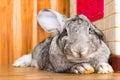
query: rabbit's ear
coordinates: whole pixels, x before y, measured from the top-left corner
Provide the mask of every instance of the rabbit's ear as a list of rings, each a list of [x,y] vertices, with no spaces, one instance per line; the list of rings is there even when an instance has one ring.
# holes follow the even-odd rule
[[[63,15],[53,10],[47,9],[40,11],[37,17],[38,22],[45,31],[49,33],[55,33],[62,32],[64,27],[65,22],[67,19],[68,18]]]

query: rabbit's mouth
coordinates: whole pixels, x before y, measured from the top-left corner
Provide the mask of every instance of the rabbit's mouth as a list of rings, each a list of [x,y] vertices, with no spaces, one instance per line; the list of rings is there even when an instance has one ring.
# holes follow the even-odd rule
[[[67,55],[67,59],[71,61],[72,62],[80,63],[83,62],[89,62],[90,58],[89,57],[85,57],[84,54],[84,52],[82,52],[78,50],[78,51],[74,49],[71,49],[72,55]],[[83,53],[83,54],[82,55],[82,53]]]
[[[89,58],[85,57],[83,57],[81,53],[76,51],[72,49],[71,52],[72,50],[72,55],[67,55],[67,59],[72,62],[80,63],[83,62],[89,62]]]
[[[81,52],[74,49],[71,49],[72,55],[73,57],[78,58],[82,58],[82,56]]]

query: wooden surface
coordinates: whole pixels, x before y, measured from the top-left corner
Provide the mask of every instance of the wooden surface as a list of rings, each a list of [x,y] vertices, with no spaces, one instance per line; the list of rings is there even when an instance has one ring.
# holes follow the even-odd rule
[[[61,73],[57,73],[47,72],[40,70],[38,70],[34,68],[28,67],[30,68],[15,68],[11,66],[0,66],[0,80],[120,80],[120,73],[103,74],[77,74]]]
[[[36,20],[37,14],[41,9],[53,9],[59,11],[61,13],[66,14],[64,15],[69,16],[69,0],[0,0],[0,65],[12,64],[14,60],[18,59],[20,57],[25,54],[26,54],[33,49],[36,45],[36,44],[40,42],[47,37],[51,35],[47,33],[38,25]]]

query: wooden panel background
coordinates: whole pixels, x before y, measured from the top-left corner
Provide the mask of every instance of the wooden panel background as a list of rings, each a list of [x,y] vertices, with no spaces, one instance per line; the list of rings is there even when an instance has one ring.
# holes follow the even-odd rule
[[[56,10],[61,13],[66,14],[64,15],[69,16],[69,0],[0,0],[0,65],[11,64],[12,64],[14,60],[15,60],[21,56],[28,53],[28,52],[34,48],[36,44],[40,42],[47,37],[51,35],[47,33],[37,24],[36,19],[37,13],[42,9],[50,8]]]

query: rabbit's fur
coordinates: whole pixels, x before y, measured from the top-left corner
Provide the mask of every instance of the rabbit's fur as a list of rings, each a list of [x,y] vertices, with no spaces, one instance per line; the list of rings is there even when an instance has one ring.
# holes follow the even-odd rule
[[[33,66],[39,69],[40,69],[53,72],[63,72],[82,73],[91,73],[95,72],[100,73],[108,73],[113,72],[113,70],[111,66],[110,66],[108,62],[110,54],[111,54],[109,49],[105,43],[103,41],[103,33],[96,27],[92,24],[86,16],[82,15],[75,16],[71,18],[68,19],[68,18],[57,12],[52,10],[42,10],[38,15],[38,22],[41,26],[46,32],[54,34],[53,36],[46,39],[42,42],[37,45],[32,53],[24,56],[21,58],[15,61],[14,66]],[[28,58],[29,63],[25,60]],[[31,59],[30,60],[27,56],[31,57]]]

